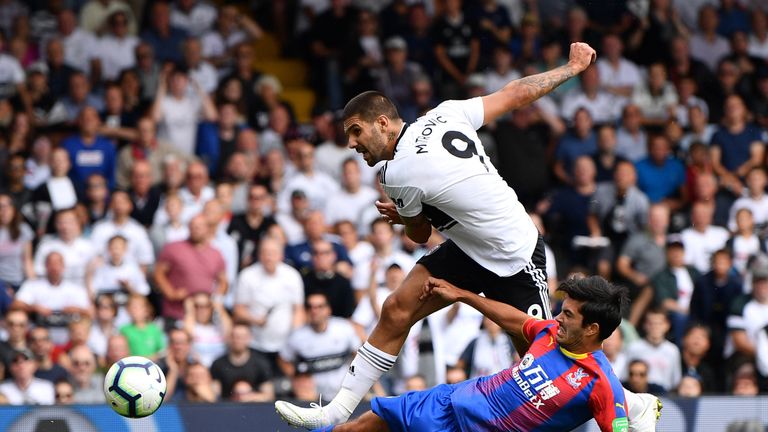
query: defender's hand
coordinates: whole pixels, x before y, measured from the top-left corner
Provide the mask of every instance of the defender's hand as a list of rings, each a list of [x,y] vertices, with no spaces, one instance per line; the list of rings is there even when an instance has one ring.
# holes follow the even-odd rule
[[[429,277],[424,284],[423,291],[420,297],[420,300],[424,300],[431,296],[436,296],[450,302],[457,302],[460,296],[462,290],[459,288],[444,280],[432,277]]]
[[[579,73],[584,70],[596,61],[596,52],[592,47],[585,43],[579,42],[570,44],[569,63],[570,64],[575,67]]]

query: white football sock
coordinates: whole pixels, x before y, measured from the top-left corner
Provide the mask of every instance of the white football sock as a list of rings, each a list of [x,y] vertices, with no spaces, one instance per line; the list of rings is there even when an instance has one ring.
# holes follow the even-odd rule
[[[336,396],[326,407],[325,413],[332,423],[343,423],[349,418],[361,400],[368,392],[374,383],[385,373],[391,369],[397,359],[397,356],[383,352],[366,341],[358,351],[350,366],[344,379],[340,390]]]

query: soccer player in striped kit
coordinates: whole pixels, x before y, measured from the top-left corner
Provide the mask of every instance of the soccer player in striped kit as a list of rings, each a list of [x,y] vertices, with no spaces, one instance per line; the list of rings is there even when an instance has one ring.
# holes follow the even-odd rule
[[[628,300],[626,288],[613,285],[597,276],[587,278],[566,280],[559,289],[565,296],[561,312],[554,320],[540,320],[506,304],[489,299],[459,288],[443,280],[431,278],[425,283],[422,297],[464,302],[482,312],[512,335],[522,337],[531,342],[530,348],[517,364],[496,374],[451,385],[444,384],[425,391],[410,392],[395,398],[375,398],[372,402],[372,410],[350,423],[322,428],[315,432],[439,431],[494,432],[563,431],[572,430],[593,417],[602,432],[627,432],[629,428],[624,391],[601,347],[602,343],[621,323],[622,309]]]

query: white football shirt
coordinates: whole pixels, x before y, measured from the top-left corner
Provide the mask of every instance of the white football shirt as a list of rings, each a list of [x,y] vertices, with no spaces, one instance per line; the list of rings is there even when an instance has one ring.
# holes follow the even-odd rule
[[[461,101],[453,100],[444,102],[403,129],[398,140],[393,160],[387,161],[381,170],[381,180],[384,190],[395,203],[400,215],[411,218],[422,212],[443,235],[453,240],[460,249],[485,268],[502,277],[514,275],[523,269],[532,256],[538,237],[538,231],[514,192],[499,175],[484,150],[476,131],[483,125],[484,111],[482,99],[477,98]]]

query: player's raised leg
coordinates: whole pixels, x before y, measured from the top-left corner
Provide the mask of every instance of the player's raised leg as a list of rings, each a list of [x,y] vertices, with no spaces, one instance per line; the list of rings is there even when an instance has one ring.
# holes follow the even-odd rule
[[[425,281],[431,276],[425,266],[417,264],[411,271],[401,285],[384,302],[380,320],[368,339],[358,351],[350,366],[337,395],[327,406],[319,407],[302,408],[283,401],[277,401],[275,405],[277,412],[291,425],[312,429],[344,422],[349,418],[363,397],[383,374],[392,368],[413,324],[434,312],[448,305],[447,301],[434,297],[420,300]]]

